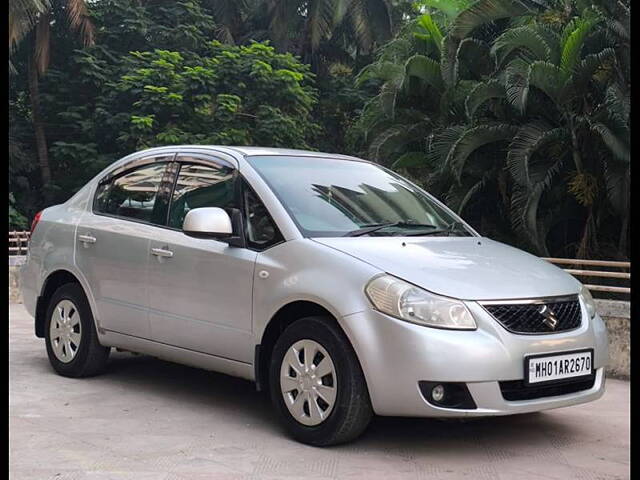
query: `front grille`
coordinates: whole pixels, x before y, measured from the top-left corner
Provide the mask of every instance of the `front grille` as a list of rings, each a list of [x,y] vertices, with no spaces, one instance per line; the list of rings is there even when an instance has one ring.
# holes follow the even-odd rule
[[[568,394],[590,389],[593,387],[595,380],[595,374],[593,374],[585,380],[576,381],[559,384],[545,385],[538,386],[534,385],[526,386],[523,380],[507,381],[503,381],[499,382],[500,387],[503,398],[508,401],[529,400],[546,397],[562,395]]]
[[[546,302],[513,304],[483,304],[484,308],[505,328],[513,333],[528,334],[555,333],[574,329],[579,327],[581,323],[581,311],[579,302],[576,298],[565,300],[550,300]],[[548,318],[551,313],[556,322],[555,326],[549,325],[554,323]],[[546,306],[545,316],[541,311]]]

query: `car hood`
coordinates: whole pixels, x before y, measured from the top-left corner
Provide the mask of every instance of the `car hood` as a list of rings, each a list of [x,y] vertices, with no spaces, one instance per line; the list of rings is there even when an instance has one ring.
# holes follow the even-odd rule
[[[576,279],[559,268],[540,258],[504,244],[482,237],[419,237],[361,237],[355,238],[314,238],[315,241],[361,260],[389,273],[437,294],[468,300],[489,300],[535,298],[575,294],[579,292],[580,284]]]

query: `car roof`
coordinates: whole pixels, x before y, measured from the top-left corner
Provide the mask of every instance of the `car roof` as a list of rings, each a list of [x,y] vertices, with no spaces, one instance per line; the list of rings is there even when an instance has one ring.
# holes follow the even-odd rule
[[[288,156],[309,157],[339,159],[355,161],[367,161],[356,157],[340,154],[305,150],[254,146],[233,146],[211,145],[175,145],[177,146],[156,147],[137,152],[134,155],[146,154],[163,151],[170,149],[171,151],[180,150],[210,150],[227,153],[234,153],[242,155],[243,157],[256,156]]]
[[[230,147],[226,147],[241,153],[245,156],[275,156],[279,155],[284,156],[306,156],[332,158],[340,158],[354,160],[362,160],[351,156],[333,153],[313,151],[297,149],[276,148],[270,147],[248,146],[232,146]]]

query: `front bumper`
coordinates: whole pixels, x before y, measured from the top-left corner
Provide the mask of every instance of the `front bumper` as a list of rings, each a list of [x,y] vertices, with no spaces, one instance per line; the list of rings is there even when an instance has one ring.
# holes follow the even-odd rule
[[[504,415],[537,411],[593,401],[603,395],[605,382],[604,368],[608,360],[608,343],[605,324],[599,316],[589,320],[582,304],[582,325],[576,330],[554,334],[530,335],[518,335],[508,332],[476,302],[466,302],[479,328],[473,331],[460,331],[429,328],[396,319],[371,309],[342,317],[341,323],[354,348],[362,366],[374,410],[378,415],[428,417],[458,417]],[[524,357],[532,354],[565,352],[584,348],[594,348],[595,380],[591,388],[574,393],[519,401],[507,401],[502,397],[499,381],[523,380]],[[465,383],[476,405],[477,409],[456,409],[439,407],[426,402],[417,383],[421,381]]]

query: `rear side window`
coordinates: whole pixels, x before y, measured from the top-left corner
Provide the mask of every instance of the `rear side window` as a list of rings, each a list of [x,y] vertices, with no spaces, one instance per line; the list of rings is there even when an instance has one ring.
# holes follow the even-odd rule
[[[160,162],[146,165],[136,168],[118,176],[98,186],[94,202],[94,212],[126,218],[161,225],[165,223],[167,212],[167,200],[166,195],[159,195],[162,185],[168,181],[165,175],[167,168],[168,162]]]
[[[192,208],[211,207],[219,207],[227,210],[236,206],[236,179],[235,170],[229,167],[214,165],[189,164],[183,163],[180,168],[170,206],[168,226],[172,228],[181,229],[186,215]]]

